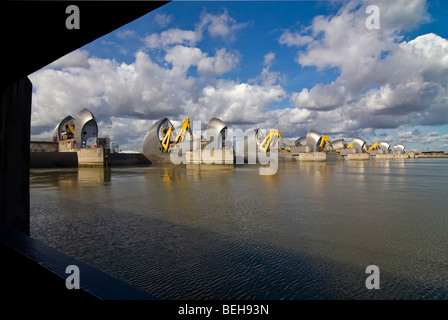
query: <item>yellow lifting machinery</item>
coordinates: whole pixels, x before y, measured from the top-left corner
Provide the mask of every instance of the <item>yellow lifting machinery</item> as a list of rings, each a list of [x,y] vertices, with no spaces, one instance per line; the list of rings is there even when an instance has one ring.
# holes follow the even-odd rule
[[[167,152],[170,146],[170,141],[171,135],[173,131],[173,127],[169,127],[167,130],[161,143],[164,151]]]
[[[285,146],[281,147],[279,148],[281,149],[290,152],[291,148],[286,145],[289,145],[294,146],[294,143],[288,143],[286,142],[282,139],[280,130],[275,129],[271,129],[270,131],[260,144],[259,149],[264,152],[266,152],[271,149],[270,148],[271,144],[274,140],[276,138]]]
[[[323,151],[325,147],[327,142],[328,142],[329,146],[332,147],[329,137],[330,136],[322,136],[320,144],[320,150]]]
[[[165,152],[167,152],[175,145],[179,143],[184,141],[186,133],[188,132],[189,133],[192,140],[194,139],[190,123],[190,119],[186,118],[183,123],[173,143],[170,143],[171,139],[171,135],[173,134],[174,129],[173,127],[169,127],[161,143]]]
[[[377,150],[379,145],[379,144],[380,143],[376,142],[369,148],[368,148],[367,152],[370,153],[370,151],[375,150]]]
[[[179,132],[174,141],[174,144],[176,144],[179,142],[183,142],[185,138],[186,132],[188,131],[192,140],[194,139],[192,132],[189,118],[186,118],[183,123],[179,131]]]
[[[64,125],[64,129],[61,134],[61,138],[62,140],[66,140],[73,139],[74,137],[75,131],[75,127],[74,123],[67,123]]]

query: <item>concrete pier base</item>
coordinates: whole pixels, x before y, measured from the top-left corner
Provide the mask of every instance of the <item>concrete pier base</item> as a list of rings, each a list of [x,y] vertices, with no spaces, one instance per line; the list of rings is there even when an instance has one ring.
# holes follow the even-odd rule
[[[187,164],[200,165],[198,164],[217,165],[235,165],[235,159],[233,150],[202,150],[200,151],[196,150],[194,151],[190,151],[186,153],[186,159],[189,160]]]
[[[78,160],[78,167],[101,167],[110,165],[110,155],[108,151],[102,148],[88,148],[84,149],[77,150]]]
[[[402,159],[409,159],[410,157],[410,155],[408,154],[378,154],[374,156],[374,159],[379,160],[385,160]]]
[[[368,160],[370,159],[370,155],[367,153],[353,153],[351,154],[347,154],[346,159],[347,160],[356,160],[354,161],[361,160]]]
[[[290,153],[284,152],[279,152],[278,154],[278,158],[279,162],[287,162],[296,161],[296,160],[295,156]]]
[[[394,159],[408,159],[411,157],[407,154],[395,154],[394,157]]]
[[[345,159],[341,156],[342,155],[336,153],[318,152],[309,152],[305,153],[299,153],[299,155],[295,157],[298,161],[318,161],[316,162],[323,161],[336,161]]]
[[[305,153],[299,153],[298,157],[297,155],[297,160],[300,161],[327,161],[327,156],[325,152],[307,152]]]
[[[385,160],[394,159],[394,155],[392,154],[378,154],[372,157],[375,159],[380,160]]]

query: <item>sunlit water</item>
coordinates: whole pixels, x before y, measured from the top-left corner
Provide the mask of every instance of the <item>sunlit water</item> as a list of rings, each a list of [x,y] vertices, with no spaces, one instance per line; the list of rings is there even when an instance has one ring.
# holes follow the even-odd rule
[[[31,236],[105,272],[163,299],[448,299],[448,159],[410,159],[402,161],[344,161],[321,163],[281,163],[277,175],[261,176],[257,166],[245,166],[200,170],[196,168],[166,165],[104,169],[85,168],[73,169],[33,169],[30,174],[31,194]],[[380,268],[380,290],[366,289],[366,268],[371,264]]]

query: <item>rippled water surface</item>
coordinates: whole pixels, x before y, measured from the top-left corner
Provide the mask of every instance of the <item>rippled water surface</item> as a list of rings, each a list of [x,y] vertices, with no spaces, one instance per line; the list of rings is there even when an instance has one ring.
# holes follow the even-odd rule
[[[147,167],[118,167],[107,170],[90,168],[68,169],[32,169],[30,174],[31,194],[31,236],[99,269],[163,299],[448,299],[448,159],[410,159],[403,161],[339,161],[323,163],[282,162],[276,175],[261,177],[257,166],[223,167],[202,169],[167,165],[154,165]],[[380,290],[367,290],[365,284],[368,265],[377,265],[380,270]]]

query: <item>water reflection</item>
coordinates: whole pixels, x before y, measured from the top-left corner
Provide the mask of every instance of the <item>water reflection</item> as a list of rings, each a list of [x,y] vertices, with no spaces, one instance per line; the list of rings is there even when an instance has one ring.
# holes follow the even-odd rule
[[[80,187],[93,186],[97,186],[102,185],[111,181],[111,167],[105,168],[78,168],[78,184]]]
[[[95,168],[76,168],[54,169],[30,169],[30,182],[33,186],[50,187],[50,186],[62,189],[75,189],[79,187],[99,186],[107,184],[111,182],[111,168]]]
[[[443,284],[448,277],[446,251],[448,220],[446,216],[448,179],[447,162],[432,162],[428,165],[411,162],[380,161],[358,162],[338,161],[322,163],[280,163],[278,174],[261,177],[258,166],[217,167],[183,166],[166,165],[134,168],[113,168],[109,172],[96,168],[85,168],[65,170],[33,170],[30,176],[33,236],[106,271],[162,298],[220,299],[255,298],[265,299],[300,298],[371,298],[372,294],[363,288],[363,271],[368,264],[378,264],[385,276],[384,289],[375,296],[379,298],[440,297],[447,294]]]

